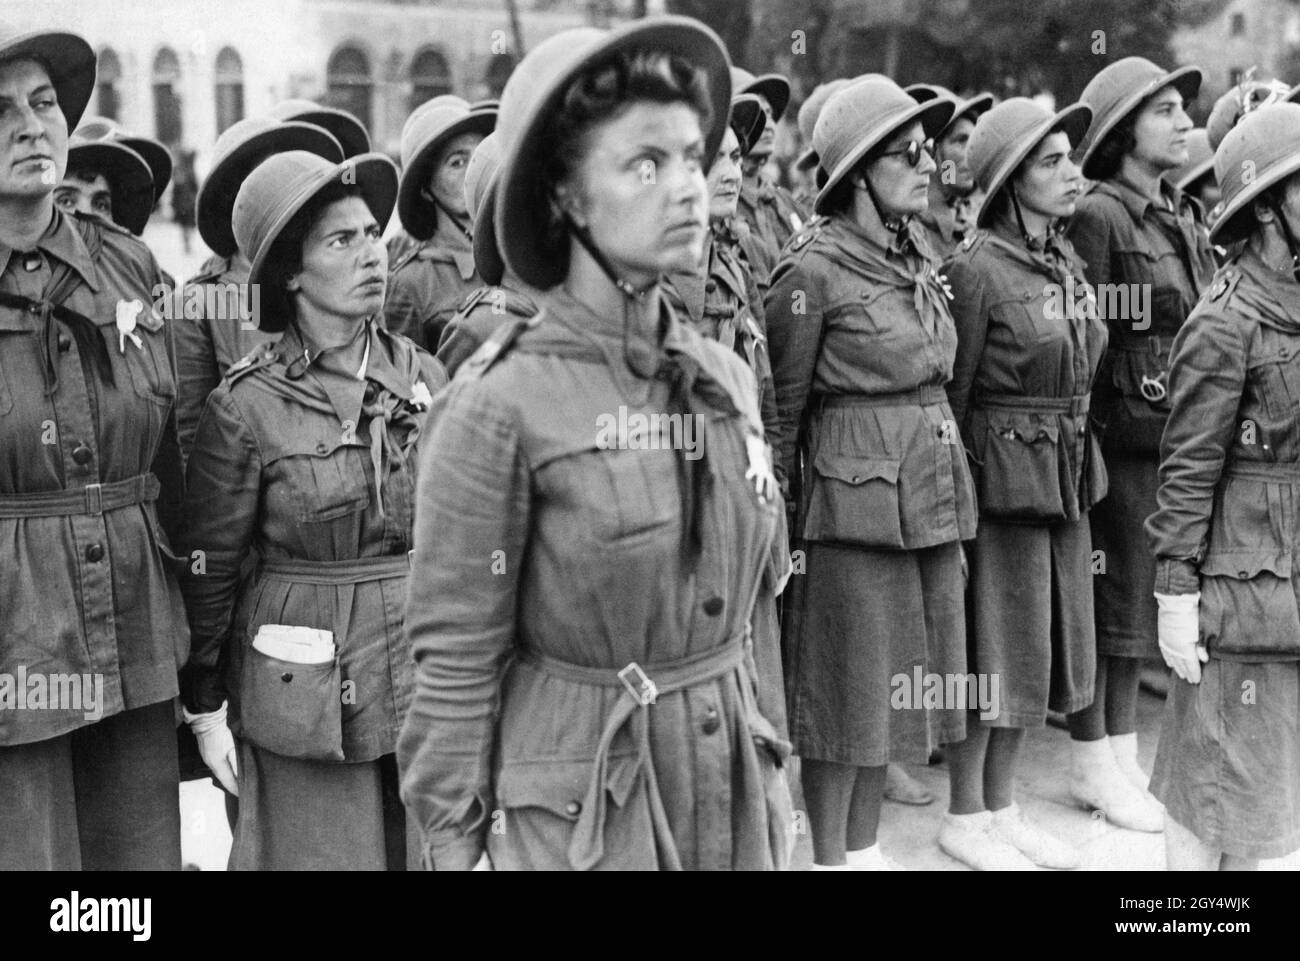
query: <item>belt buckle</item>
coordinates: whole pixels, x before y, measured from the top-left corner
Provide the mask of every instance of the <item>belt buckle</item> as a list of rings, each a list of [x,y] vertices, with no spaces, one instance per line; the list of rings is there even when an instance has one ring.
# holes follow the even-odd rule
[[[86,513],[90,515],[102,515],[103,511],[102,502],[102,484],[98,483],[89,484],[84,487],[86,504]]]
[[[637,704],[643,707],[651,705],[657,700],[658,693],[657,686],[636,662],[631,662],[618,672],[617,676]]]
[[[1147,401],[1154,403],[1164,400],[1167,396],[1167,390],[1161,378],[1165,375],[1162,373],[1160,378],[1153,379],[1144,374],[1138,390]]]

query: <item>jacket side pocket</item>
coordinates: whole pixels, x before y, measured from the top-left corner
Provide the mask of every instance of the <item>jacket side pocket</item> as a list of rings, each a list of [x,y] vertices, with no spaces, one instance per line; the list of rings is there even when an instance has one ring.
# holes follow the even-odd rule
[[[986,439],[978,485],[979,507],[983,514],[1000,519],[1043,523],[1065,519],[1066,511],[1061,489],[1060,454],[1060,431],[1054,415],[989,411]]]
[[[784,768],[792,749],[790,743],[779,737],[772,724],[755,709],[751,710],[748,723],[750,734],[756,746],[762,772],[768,831],[769,848],[775,870],[788,870],[795,844],[793,804]]]
[[[900,515],[899,479],[900,459],[837,453],[823,449],[818,452],[813,463],[814,475],[804,532],[805,540],[832,542],[872,548],[900,548],[904,546]]]
[[[1253,551],[1209,551],[1200,566],[1201,582],[1200,626],[1201,637],[1212,654],[1222,657],[1265,660],[1300,655],[1300,616],[1291,579],[1292,555],[1283,549],[1263,548]]]
[[[247,644],[239,682],[239,715],[243,736],[258,747],[286,757],[320,760],[343,761],[345,757],[342,745],[342,677],[339,659],[317,664],[303,664],[279,660]]]

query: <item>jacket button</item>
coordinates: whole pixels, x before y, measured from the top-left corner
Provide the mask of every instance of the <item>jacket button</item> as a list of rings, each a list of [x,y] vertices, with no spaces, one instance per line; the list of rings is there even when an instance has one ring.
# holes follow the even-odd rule
[[[1238,577],[1241,579],[1247,579],[1249,575],[1247,571],[1243,570],[1238,572]]]
[[[374,383],[367,383],[363,393],[363,403],[370,404],[374,402],[376,398],[376,389]]]
[[[706,292],[710,293],[714,293],[717,288],[717,284],[715,280],[710,280],[706,282]]]
[[[582,805],[579,801],[573,800],[566,804],[565,811],[570,816],[576,816],[580,814],[582,810]]]
[[[1287,347],[1282,347],[1279,352],[1279,356],[1283,359],[1289,358],[1289,351]]]
[[[70,349],[72,341],[68,335],[64,334],[60,334],[57,339],[57,347],[60,352],[66,352]]]
[[[316,451],[320,454],[324,454],[328,452],[329,448],[327,444],[323,442],[321,442],[316,445]]]
[[[707,599],[703,604],[703,610],[709,616],[716,616],[720,614],[724,607],[724,602],[721,597],[715,596]]]
[[[72,458],[76,464],[84,466],[90,463],[93,459],[93,452],[88,446],[81,444],[72,451]]]
[[[42,309],[40,304],[34,302],[28,306],[28,312],[34,315],[39,315]]]
[[[96,563],[102,560],[104,556],[104,549],[101,543],[94,543],[87,547],[85,553],[86,560],[91,563]]]
[[[714,707],[710,707],[706,713],[705,717],[701,725],[701,731],[706,735],[710,735],[716,732],[720,726],[720,719],[717,711]]]
[[[285,671],[287,672],[282,673],[281,678],[282,682],[288,683],[292,681],[294,676],[292,672]]]

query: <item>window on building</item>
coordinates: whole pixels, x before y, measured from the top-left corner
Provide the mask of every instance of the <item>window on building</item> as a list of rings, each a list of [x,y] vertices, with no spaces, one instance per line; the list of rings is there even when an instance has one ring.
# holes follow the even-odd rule
[[[494,54],[490,58],[485,78],[491,98],[499,98],[509,77],[513,70],[516,62],[513,54]]]
[[[218,54],[215,67],[215,94],[217,130],[219,134],[244,117],[244,93],[242,60],[237,51],[229,47],[225,47]]]
[[[1245,31],[1245,18],[1243,13],[1235,13],[1231,15],[1230,24],[1230,35],[1235,37],[1244,35]]]
[[[182,138],[182,108],[179,88],[181,77],[180,63],[176,53],[167,46],[158,51],[154,61],[152,82],[155,120],[155,136],[170,147],[180,145]]]
[[[410,72],[412,89],[409,107],[412,111],[421,104],[440,95],[451,93],[453,88],[449,66],[442,53],[436,49],[426,48],[417,54],[412,63]]]
[[[369,132],[371,128],[372,114],[371,108],[372,86],[370,63],[364,52],[352,46],[345,46],[337,49],[330,57],[327,68],[327,101],[329,105],[349,111],[359,119]]]
[[[119,97],[118,85],[121,79],[121,65],[118,57],[113,50],[106,48],[99,53],[96,85],[97,95],[97,112],[101,116],[116,120],[120,119],[121,104]]]

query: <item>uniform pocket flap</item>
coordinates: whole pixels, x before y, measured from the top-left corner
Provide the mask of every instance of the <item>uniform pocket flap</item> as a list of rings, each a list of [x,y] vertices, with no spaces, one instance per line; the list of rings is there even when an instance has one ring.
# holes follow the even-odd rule
[[[1019,440],[1029,444],[1044,439],[1056,444],[1059,440],[1060,431],[1056,416],[1052,414],[1044,414],[1015,412],[989,411],[989,426],[999,437],[1009,440]]]
[[[891,484],[897,484],[900,470],[900,460],[880,457],[869,457],[836,453],[823,450],[818,452],[814,464],[816,471],[823,476],[856,485],[872,479],[882,479]]]
[[[1208,552],[1200,565],[1200,574],[1207,576],[1219,576],[1245,580],[1253,578],[1266,570],[1281,578],[1289,578],[1291,573],[1291,552],[1278,549],[1257,549],[1253,550]]]
[[[553,760],[503,763],[497,775],[495,789],[497,803],[503,807],[542,807],[557,815],[576,822],[582,811],[595,767],[594,760]],[[614,804],[621,808],[630,796],[639,770],[639,759],[634,755],[609,758],[606,773],[606,788]]]

